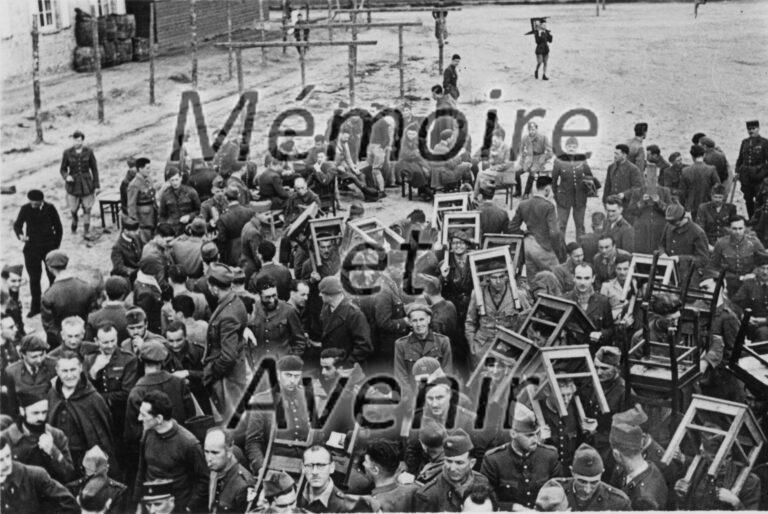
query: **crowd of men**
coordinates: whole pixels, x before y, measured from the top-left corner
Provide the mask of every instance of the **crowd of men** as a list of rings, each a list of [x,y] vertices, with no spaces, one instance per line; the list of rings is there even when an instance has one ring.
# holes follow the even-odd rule
[[[733,170],[712,138],[697,133],[688,152],[691,163],[678,151],[665,160],[658,145],[644,145],[648,124],[637,123],[633,139],[617,145],[603,185],[596,178],[573,137],[553,160],[551,144],[532,122],[518,159],[504,143],[504,130],[496,127],[490,147],[470,155],[470,140],[450,160],[428,161],[419,152],[418,121],[405,106],[403,147],[393,155],[394,124],[388,118],[374,125],[367,149],[360,150],[362,125],[350,120],[342,126],[337,142],[320,133],[313,148],[300,157],[291,137],[280,145],[280,159],[268,154],[261,171],[255,162],[238,162],[238,141],[226,140],[212,164],[183,158],[159,172],[147,158],[131,159],[123,184],[121,230],[111,249],[111,273],[105,280],[71,274],[70,255],[59,249],[64,233],[58,212],[40,190],[31,190],[12,228],[24,245],[24,265],[9,255],[2,272],[1,362],[3,407],[0,458],[3,509],[9,512],[153,512],[423,512],[497,510],[759,509],[767,507],[764,455],[735,494],[731,489],[745,463],[729,454],[716,477],[691,479],[684,472],[694,457],[711,463],[723,439],[714,433],[678,452],[670,464],[660,460],[675,428],[675,412],[634,401],[623,376],[620,340],[644,338],[638,302],[632,309],[625,294],[633,254],[663,253],[699,288],[714,290],[715,279],[725,270],[709,348],[704,348],[694,392],[749,404],[763,428],[767,424],[766,404],[726,370],[744,309],[751,309],[750,340],[768,340],[768,263],[765,200],[768,189],[768,144],[752,121]],[[455,229],[443,241],[428,212],[418,206],[390,228],[422,249],[410,274],[394,250],[383,263],[349,272],[352,257],[369,249],[348,223],[365,217],[365,205],[354,198],[341,233],[311,233],[299,218],[316,207],[319,217],[343,209],[342,195],[377,202],[388,187],[405,181],[427,199],[440,192],[465,191],[480,216],[479,234],[524,235],[524,266],[510,274],[493,273],[475,289],[468,253],[477,247],[477,234]],[[598,410],[594,385],[566,379],[537,404],[483,392],[471,375],[490,378],[491,392],[505,383],[507,369],[495,359],[483,359],[503,327],[517,332],[542,293],[576,302],[596,328],[586,337],[611,412]],[[100,187],[95,154],[78,131],[61,164],[75,234],[80,206],[86,235],[90,233],[88,214]],[[676,327],[684,304],[679,295],[654,294],[645,329],[663,334]],[[448,153],[459,136],[452,120],[437,119],[432,153]],[[513,215],[495,200],[496,191],[516,182],[519,200]],[[583,227],[587,201],[602,189],[603,208],[592,214],[590,233]],[[275,455],[300,462],[299,473],[269,467]],[[32,305],[25,317],[19,293],[26,269]],[[737,180],[746,200],[746,214],[729,203]],[[434,86],[434,100],[451,105],[455,97]],[[44,332],[29,332],[26,320],[39,314]],[[572,214],[577,238],[566,242],[565,232]],[[352,465],[341,467],[337,448],[344,448]],[[555,394],[560,394],[568,413],[561,418]],[[587,418],[577,412],[576,397],[584,404]],[[541,335],[530,329],[524,336],[536,342]],[[42,293],[43,265],[50,285]],[[349,283],[369,288],[363,295]]]

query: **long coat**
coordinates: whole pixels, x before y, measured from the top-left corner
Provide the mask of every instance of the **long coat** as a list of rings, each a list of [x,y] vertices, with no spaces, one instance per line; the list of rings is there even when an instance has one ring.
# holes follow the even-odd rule
[[[626,216],[634,228],[634,249],[623,249],[640,253],[651,254],[658,248],[666,226],[665,213],[667,205],[671,203],[671,194],[669,189],[665,187],[650,188],[644,187],[631,189],[629,197]],[[658,195],[658,200],[643,200],[643,194]]]
[[[39,514],[56,512],[60,514],[79,513],[81,509],[72,495],[63,485],[51,478],[45,470],[36,466],[30,466],[14,461],[11,465],[11,472],[5,481],[2,501],[3,511],[18,514]]]
[[[621,193],[627,195],[632,188],[643,186],[643,179],[642,172],[633,164],[627,160],[620,163],[614,162],[608,167],[605,184],[603,190],[603,203],[609,196]]]
[[[238,204],[228,206],[228,210],[220,216],[217,224],[218,236],[218,245],[222,262],[231,266],[238,266],[242,248],[241,237],[243,229],[252,217],[254,212],[251,208]]]
[[[247,364],[244,357],[245,341],[243,337],[243,332],[247,322],[247,312],[244,304],[234,292],[230,292],[220,300],[209,321],[207,336],[208,345],[203,361],[204,365],[203,378],[204,385],[212,390],[212,398],[218,409],[222,412],[229,412],[240,400],[246,385]]]
[[[344,299],[331,313],[328,305],[324,305],[321,312],[322,326],[321,340],[323,349],[335,347],[344,349],[347,354],[347,362],[351,364],[356,363],[364,363],[373,350],[369,325],[362,311],[348,300]]]
[[[682,173],[681,182],[682,197],[681,200],[686,210],[691,212],[691,218],[695,220],[698,209],[700,205],[709,201],[712,187],[720,183],[715,166],[706,165],[702,162],[695,162],[690,166],[684,168]]]
[[[96,293],[94,289],[88,282],[70,275],[63,274],[58,276],[54,282],[42,296],[41,305],[41,320],[48,339],[48,344],[53,348],[59,345],[59,336],[62,320],[70,316],[78,316],[85,320],[96,301]]]
[[[562,208],[585,207],[587,203],[587,187],[584,183],[584,178],[593,176],[585,155],[581,154],[570,155],[568,154],[562,154],[554,162],[552,174],[554,195],[557,205]]]

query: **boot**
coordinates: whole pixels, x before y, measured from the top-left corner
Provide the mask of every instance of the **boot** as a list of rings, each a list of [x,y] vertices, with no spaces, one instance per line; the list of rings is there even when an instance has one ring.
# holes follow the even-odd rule
[[[542,80],[545,80],[546,81],[550,79],[545,75],[543,75]]]
[[[78,224],[78,219],[77,215],[73,215],[72,217],[71,228],[72,233],[76,233],[77,232]]]
[[[534,75],[535,79],[538,79],[538,68],[536,68]]]
[[[86,240],[91,240],[91,235],[89,231],[90,227],[89,224],[85,224],[84,226],[83,237]]]

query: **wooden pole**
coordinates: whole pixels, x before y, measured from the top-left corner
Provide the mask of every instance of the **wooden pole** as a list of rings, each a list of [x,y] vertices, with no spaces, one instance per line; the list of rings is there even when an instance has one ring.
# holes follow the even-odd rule
[[[400,94],[400,99],[404,98],[405,91],[404,88],[404,56],[403,33],[403,25],[398,26],[398,48],[399,52],[398,59],[399,74]]]
[[[355,25],[352,26],[352,41],[358,41],[358,32],[357,21],[358,21],[357,17],[357,13],[353,13],[353,22]],[[353,57],[353,66],[354,64],[353,72],[356,76],[357,56],[357,46],[352,47]]]
[[[155,105],[155,34],[156,16],[155,3],[153,0],[150,4],[149,42],[149,67],[150,71],[149,88],[149,101],[150,105]]]
[[[596,16],[599,17],[600,5],[600,0],[596,0]]]
[[[438,28],[438,64],[439,74],[443,73],[444,49],[444,43],[442,27]]]
[[[32,39],[32,57],[33,99],[36,133],[35,145],[43,142],[43,132],[41,114],[41,95],[39,69],[39,40],[38,19],[36,14],[32,15],[32,29],[31,33]]]
[[[355,60],[356,58],[354,50],[355,50],[355,45],[349,45],[348,63],[349,85],[350,107],[354,107],[355,103],[354,78],[355,76]]]
[[[193,88],[197,90],[198,84],[198,57],[197,53],[198,51],[197,28],[197,11],[196,6],[197,0],[190,0],[190,21],[191,43],[191,55],[192,61],[191,66],[191,79]]]
[[[287,9],[287,0],[282,0],[282,24],[283,28],[282,35],[282,41],[285,42],[287,41],[287,31],[286,33],[287,17],[291,16]],[[283,48],[283,54],[286,54],[287,48],[285,45]]]
[[[241,95],[244,90],[242,62],[242,49],[237,47],[236,52],[236,64],[237,74],[238,90]]]
[[[305,56],[306,48],[299,48],[299,55],[301,75],[301,80],[302,90],[306,85],[306,65]]]
[[[102,78],[100,57],[101,59],[98,34],[98,19],[95,7],[91,5],[92,31],[94,68],[96,80],[97,101],[98,111],[98,119],[99,123],[104,123],[104,100]]]
[[[308,24],[310,21],[310,8],[308,3],[305,3],[305,20]]]
[[[332,23],[333,15],[332,0],[327,0],[328,10],[328,23]],[[333,41],[333,28],[329,26],[328,29],[328,33],[329,41]]]
[[[230,81],[233,77],[233,50],[231,45],[232,41],[233,25],[232,27],[232,23],[231,0],[227,0],[227,40],[229,44],[228,53],[228,77]]]

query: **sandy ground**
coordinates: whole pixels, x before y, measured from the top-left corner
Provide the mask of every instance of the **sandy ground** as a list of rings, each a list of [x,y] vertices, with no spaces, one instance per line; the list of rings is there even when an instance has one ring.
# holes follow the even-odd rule
[[[686,155],[693,132],[706,132],[735,163],[740,141],[746,134],[744,120],[758,118],[768,127],[768,1],[748,0],[706,4],[694,20],[692,3],[609,4],[596,18],[593,4],[470,7],[449,15],[447,56],[457,51],[464,57],[459,70],[460,108],[466,115],[476,147],[482,139],[486,110],[496,109],[510,141],[517,110],[546,109],[539,127],[550,134],[558,118],[573,108],[589,108],[598,118],[597,136],[581,139],[582,150],[594,152],[590,164],[600,178],[611,161],[614,145],[631,137],[634,122],[647,121],[650,127],[646,144],[659,144],[665,156],[676,150]],[[61,211],[66,233],[62,246],[71,256],[71,267],[80,274],[95,268],[107,273],[111,267],[108,256],[115,233],[106,233],[90,246],[69,233],[63,186],[58,170],[61,152],[70,143],[68,136],[75,128],[84,131],[99,160],[102,190],[116,189],[125,172],[124,158],[143,154],[159,164],[169,156],[180,96],[189,86],[168,79],[175,73],[189,73],[189,57],[179,54],[158,59],[157,105],[148,106],[148,63],[133,63],[104,71],[106,124],[96,123],[95,81],[92,75],[70,74],[43,82],[45,144],[34,145],[34,126],[30,85],[6,86],[2,92],[2,184],[15,184],[19,193],[0,197],[2,208],[2,262],[21,262],[21,245],[13,235],[11,225],[28,189],[38,186]],[[279,111],[300,105],[293,100],[301,88],[295,48],[286,53],[270,49],[267,67],[261,64],[261,50],[244,51],[245,87],[260,92],[252,152],[260,158],[266,151],[265,135]],[[357,84],[358,106],[370,108],[372,102],[397,103],[397,30],[375,29],[362,32],[360,38],[379,40],[378,46],[360,48]],[[423,99],[414,103],[416,113],[427,114],[434,104],[427,98],[431,84],[441,82],[437,70],[437,48],[430,14],[374,14],[374,20],[422,20],[425,26],[405,30],[407,93]],[[308,54],[307,81],[317,88],[303,104],[314,116],[319,132],[340,100],[347,101],[347,49],[314,49]],[[207,47],[201,53],[199,90],[210,131],[222,124],[237,100],[237,80],[228,80],[226,51]],[[531,16],[548,16],[553,37],[548,83],[534,80],[534,46],[531,36],[524,37]],[[365,205],[368,213],[390,223],[423,203],[409,203],[393,191],[383,202]],[[585,121],[576,118],[566,128],[585,128]],[[314,30],[311,38],[326,39],[327,30]],[[489,91],[501,88],[501,98],[490,100]],[[305,147],[312,145],[309,138],[297,142]],[[336,40],[350,38],[337,31]],[[601,207],[595,199],[588,210]]]

